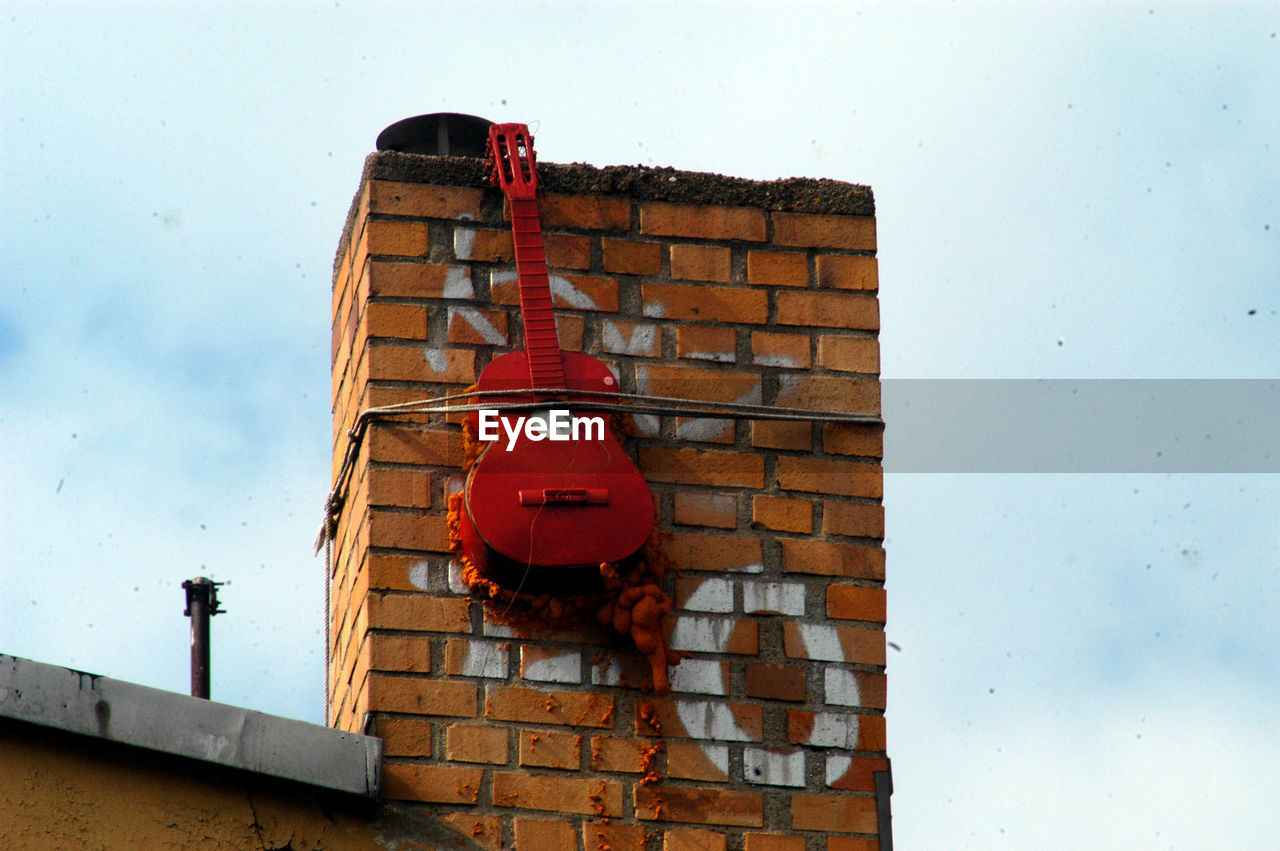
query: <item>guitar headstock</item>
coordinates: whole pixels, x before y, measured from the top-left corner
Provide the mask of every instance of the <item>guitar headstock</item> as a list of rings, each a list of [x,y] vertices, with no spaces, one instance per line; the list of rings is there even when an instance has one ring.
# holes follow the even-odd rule
[[[492,124],[489,129],[489,139],[488,156],[491,180],[511,199],[532,199],[536,197],[537,185],[536,156],[533,149],[533,137],[524,123]]]

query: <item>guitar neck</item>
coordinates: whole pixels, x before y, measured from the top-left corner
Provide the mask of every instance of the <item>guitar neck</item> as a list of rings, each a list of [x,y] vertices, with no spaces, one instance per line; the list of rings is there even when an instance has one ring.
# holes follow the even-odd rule
[[[566,386],[542,239],[539,208],[535,198],[509,198],[515,258],[517,270],[522,322],[532,387],[536,389],[560,389]]]

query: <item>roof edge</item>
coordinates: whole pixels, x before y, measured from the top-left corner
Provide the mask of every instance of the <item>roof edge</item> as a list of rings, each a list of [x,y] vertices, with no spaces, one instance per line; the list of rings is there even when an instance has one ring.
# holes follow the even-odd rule
[[[383,746],[380,739],[197,698],[0,653],[0,716],[69,732],[370,798],[378,797]]]

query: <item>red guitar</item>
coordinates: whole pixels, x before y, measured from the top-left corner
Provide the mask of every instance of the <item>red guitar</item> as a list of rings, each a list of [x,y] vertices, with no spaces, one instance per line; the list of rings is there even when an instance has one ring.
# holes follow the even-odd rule
[[[573,432],[565,417],[573,417],[570,400],[595,392],[616,392],[617,383],[607,366],[589,355],[560,351],[546,266],[537,198],[537,171],[532,139],[525,124],[503,124],[490,127],[489,144],[494,180],[509,200],[525,348],[494,359],[480,374],[477,391],[529,389],[530,393],[498,398],[507,403],[545,402],[541,418],[538,411],[509,411],[492,418],[470,413],[472,428],[481,436],[497,433],[470,469],[465,485],[460,530],[464,553],[490,578],[507,588],[530,593],[582,594],[600,590],[599,565],[631,558],[646,542],[654,521],[652,496],[642,475],[616,441],[603,417],[595,430],[589,418],[575,439],[537,438],[538,434]],[[529,427],[531,416],[545,423]]]

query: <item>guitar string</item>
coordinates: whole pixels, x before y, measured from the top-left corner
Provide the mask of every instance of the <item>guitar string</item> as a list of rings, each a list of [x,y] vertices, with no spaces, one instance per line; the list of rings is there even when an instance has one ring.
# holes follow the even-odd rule
[[[534,528],[545,507],[545,502],[538,507],[530,521],[530,540],[529,545],[530,561],[526,563],[520,580],[502,612],[501,619],[505,621],[523,588],[533,566],[533,549],[535,542]],[[490,661],[500,642],[486,642],[486,649],[485,656],[480,667],[481,672],[487,671]],[[504,673],[504,678],[510,679],[509,672],[510,660],[508,657],[508,671]],[[487,616],[482,606],[481,621]],[[495,622],[495,626],[500,625]]]
[[[532,571],[534,561],[533,556],[536,539],[535,526],[547,506],[545,502],[538,506],[529,524],[529,546],[530,560],[525,564],[520,580],[502,612],[501,618],[505,620],[514,606],[516,601]],[[487,671],[490,661],[497,650],[499,642],[487,642],[485,656],[480,667],[480,671]],[[572,459],[580,450],[580,445],[589,441],[575,441],[572,450]],[[604,451],[604,457],[608,459],[608,453]],[[485,618],[484,612],[480,617]]]

